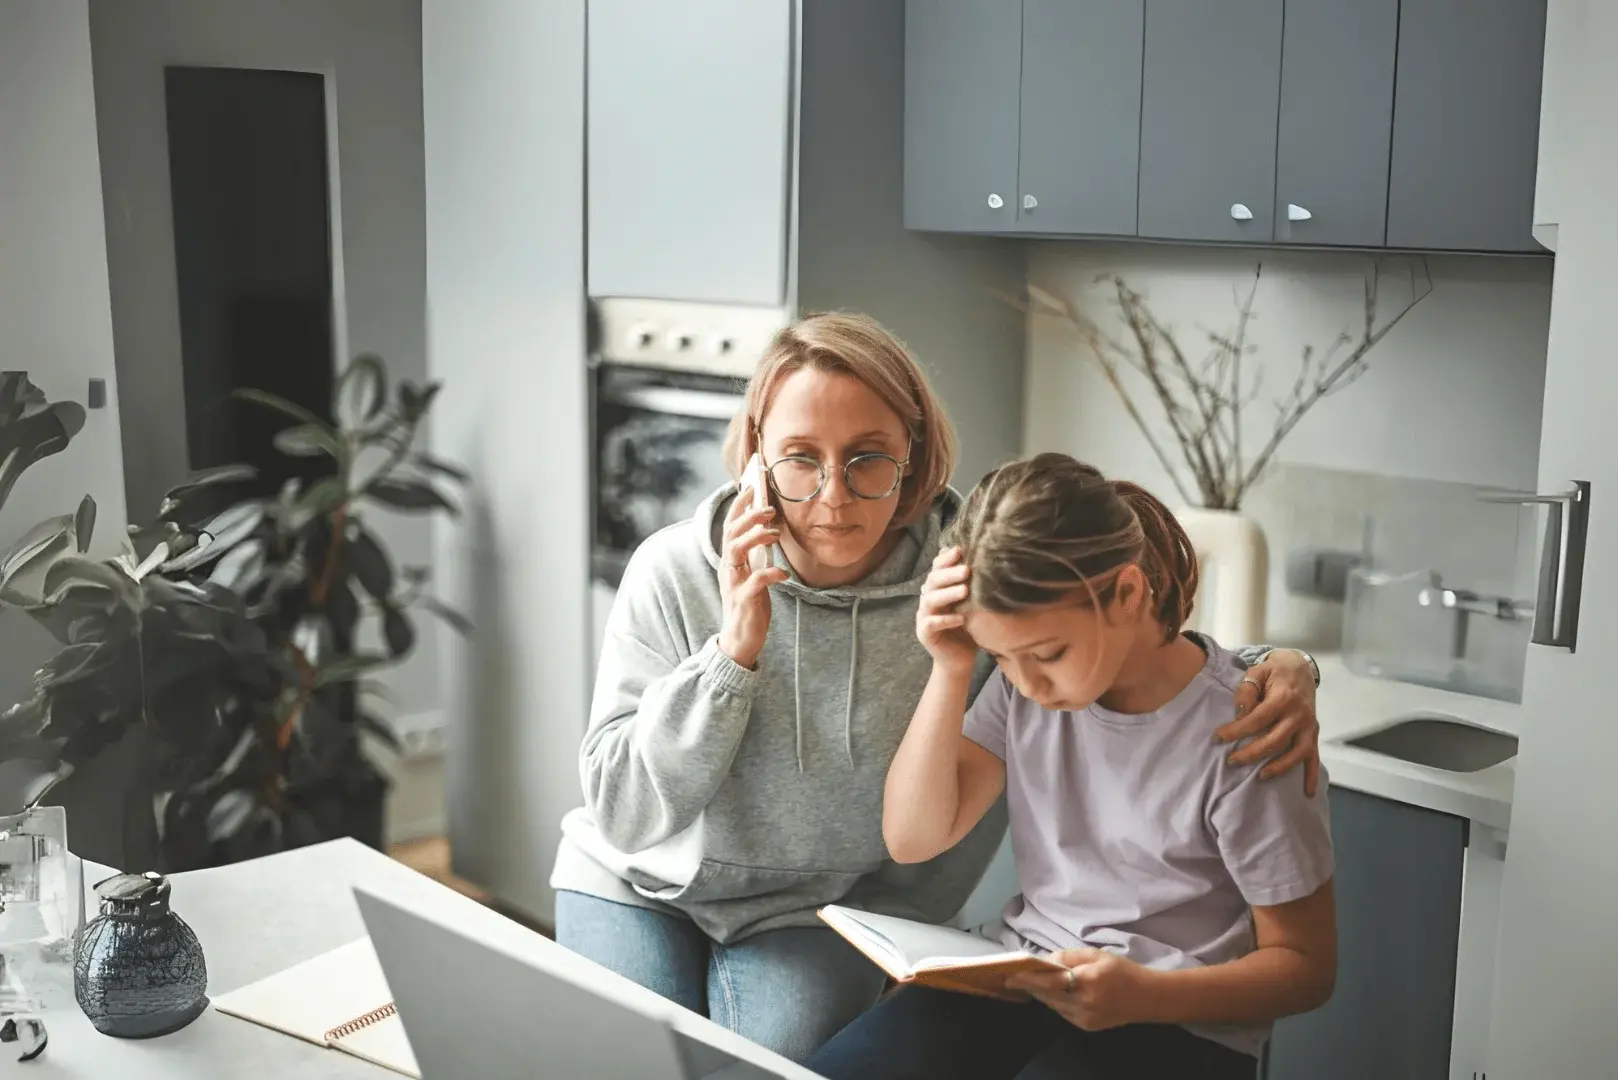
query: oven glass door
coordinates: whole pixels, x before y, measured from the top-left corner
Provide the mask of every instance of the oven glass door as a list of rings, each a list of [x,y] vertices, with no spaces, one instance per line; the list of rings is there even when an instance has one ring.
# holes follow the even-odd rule
[[[593,574],[598,581],[616,589],[630,554],[644,539],[665,526],[690,518],[701,499],[731,479],[722,462],[722,448],[731,418],[741,410],[744,401],[739,383],[731,378],[603,364],[596,368],[594,432],[594,531]]]

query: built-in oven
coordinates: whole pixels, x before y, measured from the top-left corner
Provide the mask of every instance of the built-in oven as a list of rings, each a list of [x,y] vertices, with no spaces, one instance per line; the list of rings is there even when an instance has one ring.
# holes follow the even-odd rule
[[[786,320],[780,309],[726,307],[676,302],[611,298],[592,303],[591,453],[593,639],[597,643],[630,555],[649,535],[691,516],[701,499],[729,479],[721,450],[732,418],[742,409],[745,383],[770,339]]]

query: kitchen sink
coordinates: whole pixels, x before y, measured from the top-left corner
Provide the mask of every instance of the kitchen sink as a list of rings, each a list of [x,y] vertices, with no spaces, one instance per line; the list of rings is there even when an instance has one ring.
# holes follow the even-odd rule
[[[1476,772],[1504,762],[1517,754],[1518,738],[1445,717],[1424,715],[1406,718],[1380,730],[1345,741],[1349,745],[1420,765],[1455,772]]]

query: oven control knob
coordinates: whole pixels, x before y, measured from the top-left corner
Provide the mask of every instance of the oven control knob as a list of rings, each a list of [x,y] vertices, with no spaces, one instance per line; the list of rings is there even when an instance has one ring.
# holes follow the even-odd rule
[[[727,337],[716,337],[711,344],[711,350],[714,355],[720,357],[729,356],[734,350],[735,346],[734,339]]]
[[[670,351],[677,352],[684,352],[690,350],[694,343],[694,336],[688,331],[674,331],[668,336],[667,346]]]
[[[630,330],[630,339],[635,347],[641,349],[648,349],[653,346],[656,336],[652,329],[643,326]]]

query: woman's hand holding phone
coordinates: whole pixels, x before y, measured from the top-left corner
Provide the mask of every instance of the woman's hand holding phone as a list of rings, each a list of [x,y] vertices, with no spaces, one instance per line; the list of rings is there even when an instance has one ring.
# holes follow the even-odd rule
[[[773,524],[776,512],[759,493],[757,470],[751,461],[744,475],[743,488],[727,512],[721,548],[720,587],[723,606],[723,623],[719,637],[719,648],[741,667],[755,668],[767,635],[771,608],[768,588],[789,578],[788,572],[771,564],[768,548],[779,540],[780,530]],[[748,473],[754,477],[754,484],[748,483]]]

